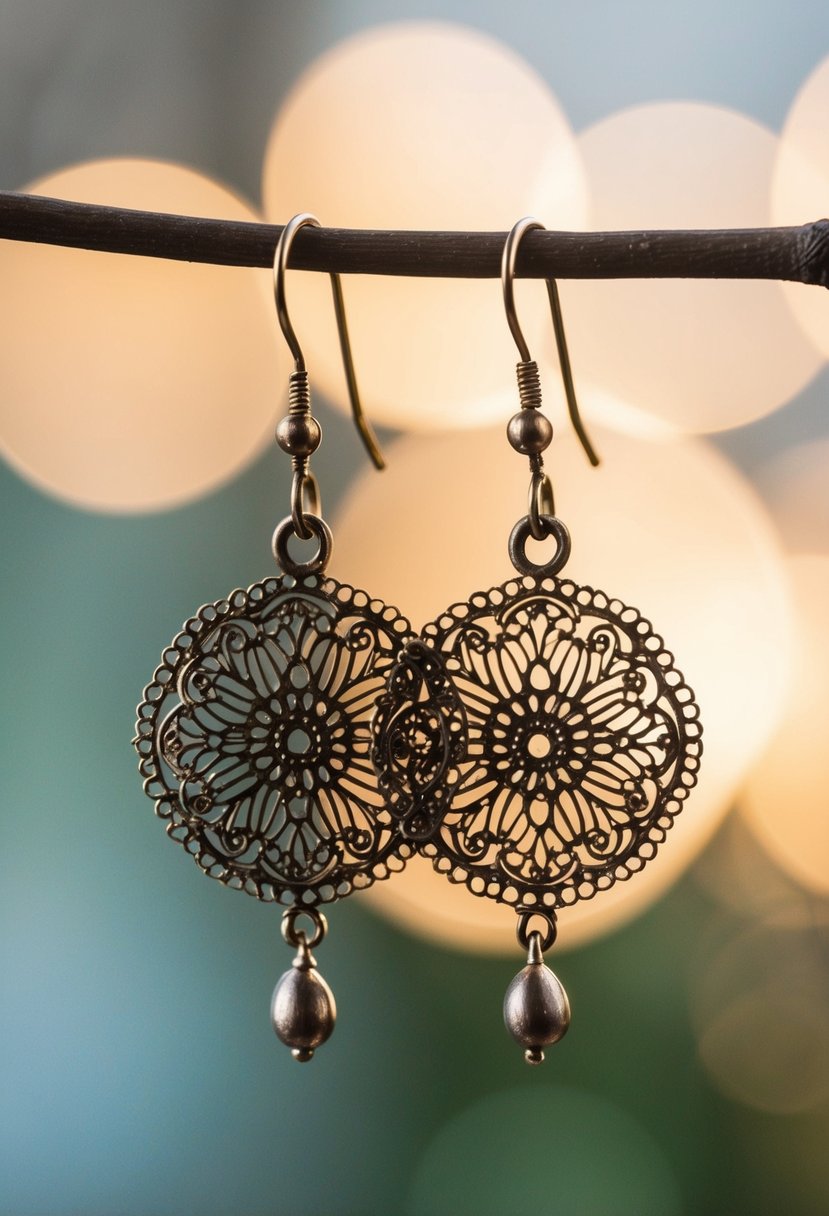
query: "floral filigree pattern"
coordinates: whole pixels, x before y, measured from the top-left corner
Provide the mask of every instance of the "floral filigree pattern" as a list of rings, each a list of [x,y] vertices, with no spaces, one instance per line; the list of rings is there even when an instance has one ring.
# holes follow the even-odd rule
[[[330,901],[401,868],[411,851],[385,806],[370,759],[370,723],[388,671],[412,630],[396,610],[321,575],[273,578],[200,610],[166,652],[139,710],[137,744],[146,787],[169,831],[210,875],[264,899],[303,904]]]
[[[422,637],[435,648],[452,680],[466,720],[466,749],[443,779],[454,795],[424,850],[452,880],[466,882],[472,891],[527,908],[552,909],[589,897],[639,869],[653,856],[696,779],[701,747],[697,705],[660,639],[635,609],[566,580],[528,575],[453,607],[423,631]]]

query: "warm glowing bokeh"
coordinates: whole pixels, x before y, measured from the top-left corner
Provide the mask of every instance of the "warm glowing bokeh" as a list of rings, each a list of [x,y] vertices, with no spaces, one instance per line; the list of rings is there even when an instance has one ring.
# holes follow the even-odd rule
[[[574,551],[566,572],[577,581],[600,588],[639,608],[663,637],[698,698],[704,729],[700,782],[656,859],[631,881],[561,914],[561,946],[575,945],[628,918],[662,892],[698,852],[728,808],[748,768],[777,723],[789,673],[789,603],[774,533],[760,502],[740,474],[705,441],[677,438],[647,441],[597,429],[595,437],[604,465],[591,471],[571,434],[556,440],[549,452],[559,514],[570,527]],[[450,604],[504,581],[512,573],[505,546],[512,523],[526,510],[527,469],[500,429],[402,440],[390,449],[387,474],[364,473],[336,517],[333,573],[400,607],[418,628]],[[415,864],[371,895],[374,905],[412,928],[464,947],[497,950],[514,948],[514,917],[509,910],[450,885],[426,863]]]
[[[817,917],[829,925],[829,907],[820,913],[813,897],[779,866],[755,836],[742,815],[733,814],[728,817],[711,848],[707,849],[693,868],[694,881],[724,911],[745,921],[763,922],[770,927],[789,930],[813,928]]]
[[[829,58],[825,58],[800,88],[789,111],[780,140],[773,182],[772,205],[772,222],[781,225],[798,225],[826,217],[829,210],[829,87]],[[797,320],[824,357],[829,358],[829,294],[822,286],[785,283],[783,290]]]
[[[808,889],[825,897],[829,892],[829,706],[829,640],[826,629],[826,606],[829,601],[829,555],[801,555],[791,558],[788,564],[795,596],[797,639],[795,675],[782,724],[748,779],[742,799],[742,810],[752,829],[780,866]]]
[[[376,27],[343,42],[315,62],[299,80],[277,116],[265,159],[263,194],[267,218],[282,223],[296,212],[310,210],[330,227],[507,231],[521,216],[532,212],[550,228],[584,228],[586,220],[585,188],[579,155],[569,123],[547,84],[516,53],[477,30],[444,23],[401,23]],[[367,410],[376,421],[407,429],[438,429],[484,425],[507,410],[516,353],[506,325],[497,282],[366,277],[349,279],[345,290],[358,375]],[[327,280],[323,275],[294,275],[290,288],[291,310],[306,353],[312,380],[335,404],[348,408]],[[530,283],[518,293],[522,322],[537,358],[554,345],[543,286]]]
[[[8,241],[0,243],[0,388],[0,449],[18,471],[41,488],[73,504],[95,510],[142,512],[187,502],[232,477],[259,452],[270,434],[283,392],[285,359],[272,306],[268,272],[91,252]],[[258,219],[250,206],[225,186],[181,165],[149,160],[115,159],[78,164],[28,185],[29,193],[139,209],[240,220]]]
[[[791,398],[811,379],[823,360],[793,320],[778,283],[680,280],[567,282],[563,300],[576,373],[683,431],[708,432],[737,426],[767,414]],[[636,230],[646,228],[703,228],[763,226],[769,224],[769,192],[778,140],[769,130],[748,116],[707,103],[659,102],[619,111],[578,136],[591,193],[590,228],[602,230]]]

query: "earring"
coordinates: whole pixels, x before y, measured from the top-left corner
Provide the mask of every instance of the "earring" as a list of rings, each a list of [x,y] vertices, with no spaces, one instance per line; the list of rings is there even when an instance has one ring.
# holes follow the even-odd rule
[[[297,1060],[307,1061],[334,1030],[335,1001],[311,954],[326,933],[326,920],[319,908],[400,870],[413,849],[387,810],[370,760],[371,715],[401,646],[413,635],[410,624],[397,610],[325,575],[333,536],[321,515],[318,487],[309,465],[322,433],[312,413],[307,371],[284,301],[286,269],[293,238],[304,225],[320,225],[315,217],[302,213],[285,225],[275,252],[274,281],[277,316],[296,365],[289,379],[289,413],[277,427],[277,443],[292,459],[291,513],[274,530],[272,549],[281,573],[199,609],[165,652],[138,710],[136,746],[145,788],[170,837],[180,843],[208,875],[264,901],[283,905],[282,930],[286,942],[298,951],[291,967],[276,984],[270,1009],[274,1030]],[[376,465],[383,462],[359,404],[339,276],[331,275],[341,346],[355,420]],[[288,545],[297,540],[314,542],[317,551],[303,561],[293,557]]]
[[[556,513],[542,454],[552,440],[552,426],[541,412],[540,380],[515,314],[513,291],[516,255],[524,233],[544,226],[529,217],[516,224],[505,243],[502,282],[507,317],[521,357],[516,369],[521,407],[506,427],[510,446],[529,459],[531,475],[528,510],[511,531],[508,550],[518,577],[449,608],[403,649],[375,718],[373,756],[387,804],[405,834],[449,880],[516,908],[518,942],[527,952],[527,964],[509,985],[504,1004],[505,1025],[533,1065],[544,1060],[544,1048],[562,1038],[570,1023],[569,1001],[561,984],[543,960],[556,938],[556,912],[632,876],[653,857],[697,778],[701,746],[697,704],[662,641],[639,611],[606,594],[559,576],[570,554],[570,535]],[[547,283],[570,413],[591,463],[598,462],[579,419],[555,281]],[[525,553],[530,536],[556,546],[547,563],[535,564]]]

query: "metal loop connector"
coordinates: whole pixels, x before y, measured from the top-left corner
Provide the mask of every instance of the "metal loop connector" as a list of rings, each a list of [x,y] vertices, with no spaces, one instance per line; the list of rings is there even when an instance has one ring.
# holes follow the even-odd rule
[[[548,951],[554,945],[557,935],[557,925],[555,915],[543,910],[527,909],[520,909],[519,919],[516,928],[516,935],[519,945],[524,949],[529,951],[533,945],[542,952]],[[538,927],[539,923],[543,928],[543,935]]]
[[[321,498],[316,477],[306,469],[297,469],[293,475],[291,491],[291,517],[295,533],[301,540],[310,540],[314,534],[308,522],[308,516],[322,517]]]
[[[272,540],[272,552],[282,572],[298,578],[322,572],[329,561],[333,546],[333,540],[331,532],[324,520],[314,514],[305,514],[304,519],[312,537],[318,541],[318,548],[315,555],[304,561],[296,561],[287,550],[291,537],[298,536],[292,516],[287,516],[275,529]]]
[[[307,907],[292,906],[284,911],[281,920],[281,930],[283,938],[287,944],[294,948],[306,947],[310,950],[319,945],[324,938],[327,931],[327,920],[323,913],[316,907]],[[303,928],[297,928],[297,922],[300,917],[306,917],[311,923],[312,927],[310,937]]]
[[[528,497],[528,517],[531,534],[535,540],[541,541],[549,534],[542,523],[542,516],[555,516],[555,505],[553,487],[549,477],[541,468],[533,471],[530,483]]]
[[[526,544],[531,535],[530,520],[528,516],[522,517],[513,528],[509,538],[508,547],[510,558],[515,568],[519,573],[539,577],[551,577],[557,575],[569,559],[571,548],[570,536],[566,527],[557,516],[542,515],[539,520],[545,537],[550,536],[555,537],[556,549],[552,557],[547,563],[534,563],[526,556]]]

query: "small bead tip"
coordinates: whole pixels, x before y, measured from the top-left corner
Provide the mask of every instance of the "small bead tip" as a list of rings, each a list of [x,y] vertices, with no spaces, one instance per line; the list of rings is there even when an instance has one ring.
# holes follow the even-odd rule
[[[539,1048],[529,1048],[525,1050],[524,1055],[525,1061],[529,1064],[534,1066],[543,1063],[545,1058],[544,1051]]]
[[[294,1059],[300,1062],[306,1062],[311,1060],[314,1055],[314,1049],[312,1048],[302,1047],[304,1048],[293,1048],[291,1053]]]

